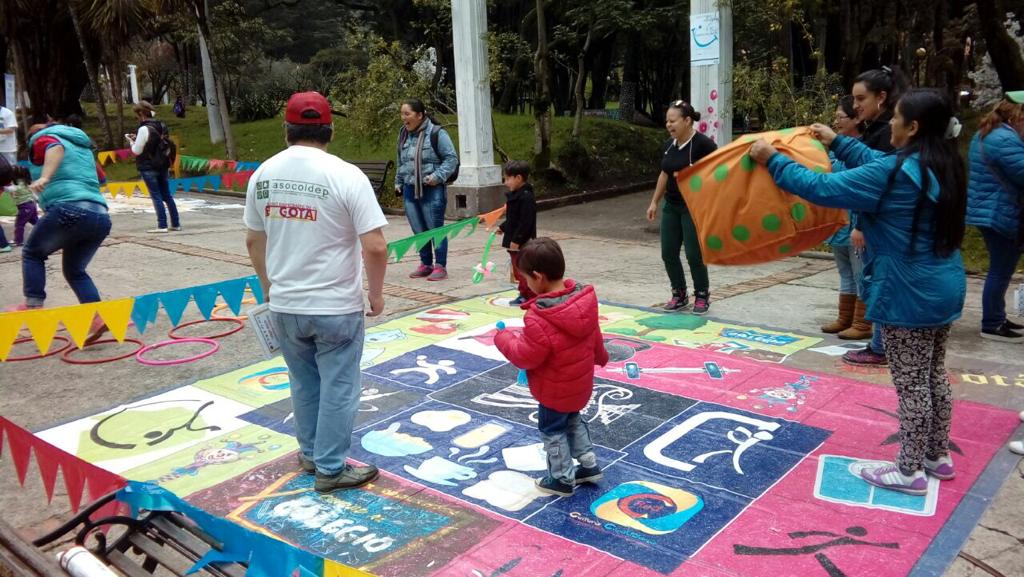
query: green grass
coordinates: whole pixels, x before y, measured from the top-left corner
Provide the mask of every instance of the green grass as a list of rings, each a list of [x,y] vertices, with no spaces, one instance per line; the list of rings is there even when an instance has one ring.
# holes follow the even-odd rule
[[[615,121],[597,118],[584,118],[582,142],[587,149],[593,168],[588,175],[578,176],[574,167],[562,167],[570,176],[569,181],[537,187],[541,195],[553,193],[566,189],[593,188],[604,182],[656,179],[659,159],[657,152],[664,135],[662,130],[631,126]],[[157,106],[157,117],[167,123],[180,142],[179,154],[209,158],[226,158],[224,145],[210,143],[206,109],[199,107],[189,107],[185,119],[179,119],[172,114],[171,105]],[[283,118],[278,118],[246,123],[234,123],[232,127],[240,160],[262,161],[285,148]],[[328,148],[330,152],[350,161],[394,159],[395,145],[393,140],[375,143],[351,130],[349,120],[339,116],[335,121],[335,138]],[[531,159],[534,142],[533,116],[494,114],[494,121],[498,147],[513,159]],[[569,117],[553,118],[552,129],[553,154],[556,164],[560,164],[557,156],[570,138],[573,118]],[[127,180],[138,178],[133,163],[118,163],[107,167],[109,180]],[[83,128],[98,142],[102,142],[102,131],[94,114],[90,114]],[[457,143],[458,135],[454,117],[440,119]],[[133,119],[125,118],[126,131],[133,132],[138,123]],[[127,146],[123,139],[114,148]],[[117,131],[115,119],[111,118],[113,131]],[[501,156],[495,153],[495,162],[501,163]],[[96,110],[88,105],[88,113]]]

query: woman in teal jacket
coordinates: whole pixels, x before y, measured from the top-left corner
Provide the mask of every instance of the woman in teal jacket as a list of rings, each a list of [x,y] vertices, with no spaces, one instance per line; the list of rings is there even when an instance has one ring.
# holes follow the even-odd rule
[[[1008,93],[980,123],[979,131],[971,141],[969,153],[969,172],[967,224],[977,226],[982,234],[989,256],[989,271],[986,277],[982,298],[983,311],[981,337],[993,340],[1011,342],[1024,342],[1023,326],[1007,319],[1005,304],[1006,293],[1021,256],[1023,235],[1021,204],[1024,200],[1024,142],[1021,136],[1024,131],[1024,90]]]
[[[62,250],[62,268],[65,279],[81,303],[100,302],[100,295],[86,268],[112,227],[105,200],[99,189],[99,179],[89,137],[79,128],[53,124],[31,133],[29,144],[33,174],[39,175],[28,187],[39,195],[39,203],[45,212],[34,227],[23,248],[22,257],[25,308],[42,308],[46,298],[46,279],[45,262],[52,253]],[[95,336],[102,325],[97,317],[91,337]]]
[[[945,349],[951,323],[960,316],[967,286],[959,249],[965,231],[966,179],[962,162],[954,142],[960,130],[948,100],[935,90],[910,90],[898,102],[891,125],[895,154],[878,152],[852,138],[840,136],[824,125],[813,125],[812,130],[845,164],[848,170],[820,175],[793,161],[762,140],[751,146],[750,157],[767,166],[778,186],[819,205],[854,210],[860,214],[859,224],[871,249],[864,264],[864,295],[868,319],[881,325],[893,383],[898,392],[901,447],[895,463],[858,463],[861,478],[874,485],[916,495],[927,494],[928,474],[943,480],[955,475],[948,449],[951,411],[951,392],[944,365]]]

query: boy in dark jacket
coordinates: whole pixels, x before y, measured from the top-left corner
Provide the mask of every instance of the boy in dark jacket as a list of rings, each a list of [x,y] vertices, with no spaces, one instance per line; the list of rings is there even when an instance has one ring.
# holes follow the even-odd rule
[[[603,477],[595,455],[587,426],[579,412],[589,405],[593,389],[594,365],[607,365],[609,357],[604,345],[598,319],[598,301],[593,287],[563,278],[565,263],[561,249],[553,239],[542,237],[527,242],[518,253],[519,272],[538,296],[521,307],[526,309],[523,329],[498,330],[494,343],[512,364],[526,371],[530,391],[539,404],[538,425],[547,455],[548,475],[535,481],[539,490],[547,494],[566,496],[573,495],[575,483],[594,482]],[[579,461],[580,467],[574,467],[573,458]]]
[[[503,167],[504,183],[508,188],[506,210],[506,220],[500,225],[498,230],[503,235],[502,246],[508,250],[511,259],[512,269],[518,284],[519,296],[510,303],[511,306],[518,306],[536,296],[517,267],[518,251],[527,241],[536,238],[536,202],[532,186],[528,181],[529,175],[529,164],[523,161],[510,160]]]

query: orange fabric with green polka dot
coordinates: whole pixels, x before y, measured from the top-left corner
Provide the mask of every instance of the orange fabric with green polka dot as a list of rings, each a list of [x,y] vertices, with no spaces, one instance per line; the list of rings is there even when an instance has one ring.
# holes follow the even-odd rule
[[[693,166],[676,174],[677,182],[696,225],[705,263],[728,265],[756,264],[788,257],[817,246],[847,223],[846,210],[824,208],[810,203],[777,187],[766,168],[755,163],[747,154],[751,142],[759,138],[764,138],[796,161],[814,170],[824,172],[832,170],[824,145],[812,137],[808,128],[801,127],[743,136],[732,143],[720,148]]]

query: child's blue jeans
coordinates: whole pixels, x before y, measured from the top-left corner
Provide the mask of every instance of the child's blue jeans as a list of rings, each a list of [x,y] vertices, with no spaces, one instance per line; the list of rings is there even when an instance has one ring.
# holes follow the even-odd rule
[[[574,458],[585,468],[597,467],[597,463],[586,422],[582,419],[579,412],[565,413],[553,410],[540,405],[538,415],[538,425],[547,455],[548,473],[551,477],[567,485],[574,485],[575,471]]]

